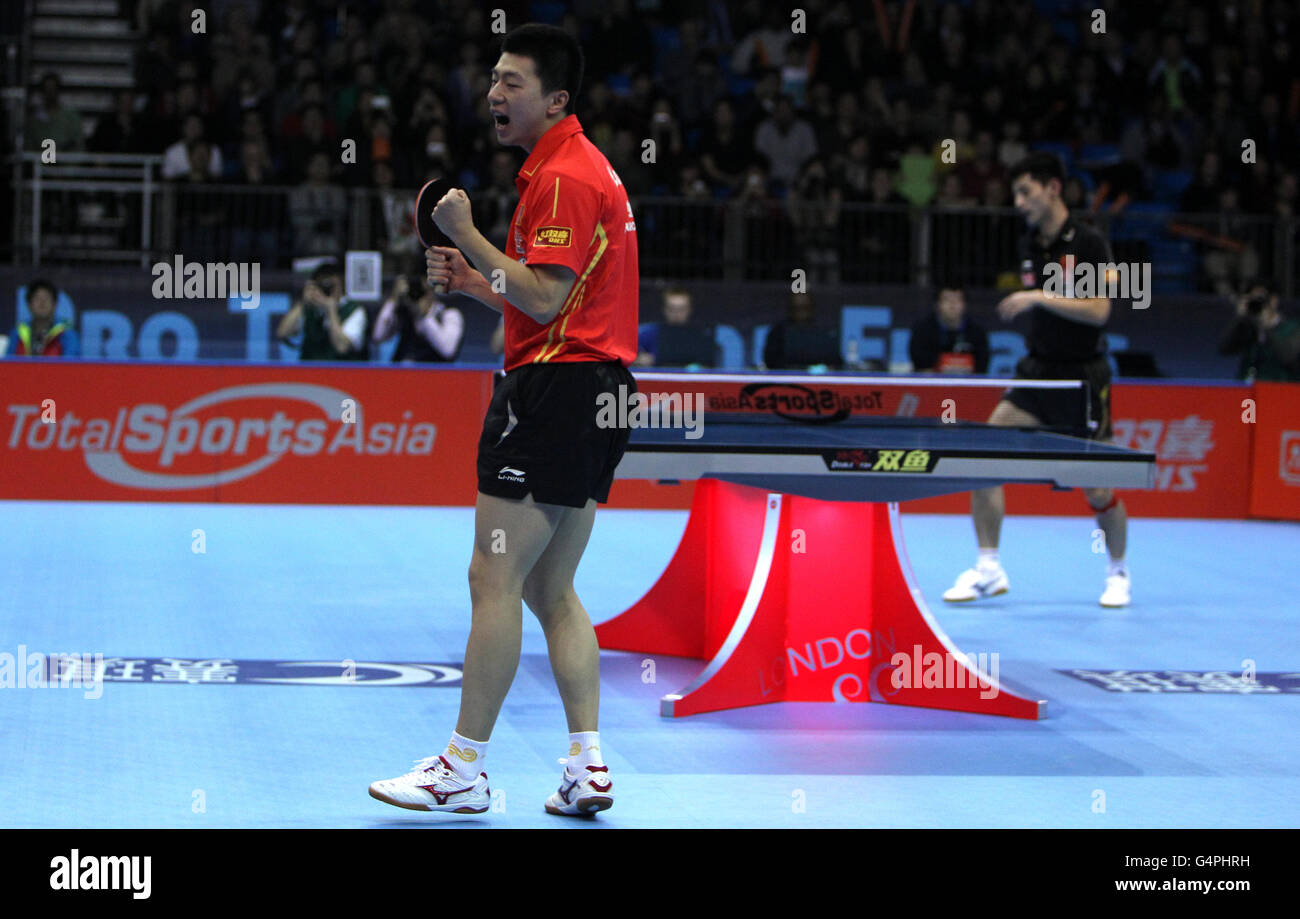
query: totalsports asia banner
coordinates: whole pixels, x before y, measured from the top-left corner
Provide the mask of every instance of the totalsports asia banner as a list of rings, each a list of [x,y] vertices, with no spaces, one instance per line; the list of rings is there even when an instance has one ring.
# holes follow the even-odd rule
[[[0,363],[5,408],[0,498],[266,503],[472,505],[476,492],[474,458],[491,376],[480,371],[441,371],[388,367],[275,367],[13,361]]]

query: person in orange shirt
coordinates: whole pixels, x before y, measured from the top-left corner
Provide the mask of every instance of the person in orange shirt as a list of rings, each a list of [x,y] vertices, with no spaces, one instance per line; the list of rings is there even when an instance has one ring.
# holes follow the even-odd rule
[[[371,785],[371,796],[404,808],[478,814],[489,808],[490,793],[483,765],[489,737],[519,663],[523,601],[541,621],[570,732],[567,766],[559,790],[545,802],[548,813],[573,815],[594,813],[612,806],[612,783],[601,755],[598,731],[599,651],[591,621],[573,588],[573,577],[591,532],[596,504],[605,502],[630,432],[602,423],[597,404],[608,395],[625,400],[637,391],[628,367],[636,358],[639,278],[634,216],[621,179],[585,134],[573,110],[582,79],[583,57],[579,43],[561,29],[531,23],[505,35],[487,96],[499,142],[529,151],[515,181],[520,195],[502,253],[474,225],[469,198],[461,188],[448,191],[433,212],[434,221],[456,246],[427,250],[428,281],[474,298],[504,315],[506,373],[494,392],[479,444],[475,543],[469,574],[474,617],[466,651],[458,724],[443,754],[419,760],[411,773]]]

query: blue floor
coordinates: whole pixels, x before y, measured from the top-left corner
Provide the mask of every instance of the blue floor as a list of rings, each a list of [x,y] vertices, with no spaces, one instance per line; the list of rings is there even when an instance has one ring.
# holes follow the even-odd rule
[[[904,516],[913,569],[933,611],[960,649],[999,653],[1002,678],[1049,701],[1048,720],[1037,722],[873,704],[781,704],[670,720],[659,718],[657,698],[686,684],[702,666],[691,660],[656,658],[654,683],[644,682],[643,655],[607,652],[602,655],[602,747],[616,784],[616,807],[592,822],[547,817],[540,805],[558,782],[568,735],[538,626],[526,615],[522,664],[497,726],[486,764],[497,798],[489,816],[462,819],[398,810],[368,798],[366,786],[442,749],[455,722],[460,690],[436,686],[103,684],[100,699],[78,688],[0,690],[0,827],[1292,827],[1300,825],[1300,693],[1112,692],[1059,671],[1178,670],[1275,673],[1300,672],[1294,580],[1300,526],[1257,522],[1133,520],[1130,527],[1134,606],[1118,613],[1098,607],[1105,561],[1093,551],[1090,518],[1012,518],[1006,524],[1002,552],[1013,590],[980,606],[945,607],[937,597],[974,555],[971,525],[964,517]],[[110,657],[258,661],[461,662],[469,623],[466,570],[472,534],[472,509],[0,502],[7,584],[0,598],[0,654],[76,652]],[[685,512],[601,510],[578,580],[578,591],[597,622],[630,605],[656,580],[682,533]]]

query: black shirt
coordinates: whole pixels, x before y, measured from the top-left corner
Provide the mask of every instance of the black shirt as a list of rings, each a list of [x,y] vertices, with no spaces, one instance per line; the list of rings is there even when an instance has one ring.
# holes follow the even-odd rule
[[[913,325],[909,348],[914,370],[920,371],[937,370],[942,354],[950,353],[957,354],[968,353],[972,355],[974,373],[983,374],[987,372],[990,354],[988,339],[984,328],[965,319],[959,329],[952,329],[942,325],[934,312]]]
[[[1020,242],[1021,279],[1026,289],[1042,289],[1050,283],[1045,267],[1056,263],[1064,278],[1064,258],[1073,254],[1075,267],[1085,263],[1096,264],[1114,262],[1109,245],[1097,230],[1079,222],[1071,215],[1066,220],[1057,236],[1045,247],[1038,238],[1036,229],[1031,228]],[[1068,319],[1039,305],[1029,311],[1029,328],[1025,335],[1028,352],[1042,361],[1069,363],[1084,362],[1104,354],[1105,348],[1102,327]]]
[[[463,336],[457,344],[456,349],[452,356],[446,357],[433,346],[416,328],[415,319],[409,304],[398,305],[395,313],[399,334],[399,340],[392,356],[392,362],[397,363],[409,361],[422,362],[454,362],[459,355],[463,341]],[[434,315],[441,320],[442,312],[453,308],[444,306]]]

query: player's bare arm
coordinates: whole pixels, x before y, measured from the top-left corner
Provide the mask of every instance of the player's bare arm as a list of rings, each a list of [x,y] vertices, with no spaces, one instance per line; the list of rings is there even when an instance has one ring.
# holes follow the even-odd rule
[[[277,328],[276,334],[278,338],[284,340],[292,337],[300,332],[304,308],[304,301],[299,298],[293,305],[289,311],[284,314]]]
[[[998,303],[997,312],[1004,321],[1011,321],[1025,311],[1035,306],[1040,306],[1065,318],[1097,326],[1104,326],[1109,319],[1111,304],[1109,298],[1075,298],[1053,297],[1040,288],[1015,292]]]
[[[448,293],[460,293],[473,298],[500,313],[504,311],[505,298],[492,289],[491,285],[481,273],[469,265],[458,249],[434,246],[426,250],[427,280],[433,286],[441,284]]]
[[[458,249],[477,270],[484,285],[486,275],[500,270],[511,303],[539,324],[547,324],[558,315],[576,280],[574,272],[565,267],[552,265],[530,266],[516,261],[499,250],[474,227],[468,196],[460,189],[451,189],[434,210],[434,220],[442,231],[455,242]],[[475,297],[493,308],[502,309],[489,301]],[[482,293],[482,286],[471,281],[472,285]]]

